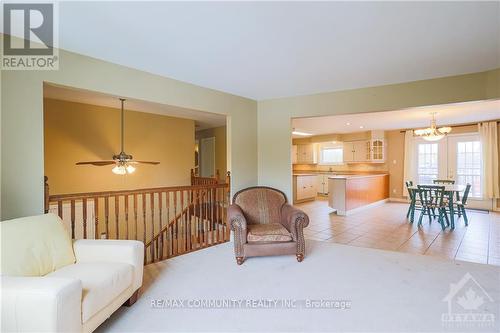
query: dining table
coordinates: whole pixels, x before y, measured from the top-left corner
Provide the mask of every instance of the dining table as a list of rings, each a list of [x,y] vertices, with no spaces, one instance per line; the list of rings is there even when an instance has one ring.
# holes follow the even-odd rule
[[[439,186],[444,187],[444,192],[448,199],[448,207],[450,214],[450,228],[453,229],[455,228],[454,219],[454,207],[455,199],[460,201],[460,193],[463,193],[467,187],[465,185],[453,184],[444,184],[424,183],[420,183],[408,187],[408,190],[415,191],[414,195],[410,195],[411,214],[410,221],[413,222],[414,218],[414,214],[416,207],[417,196],[418,190],[418,185],[423,186]]]

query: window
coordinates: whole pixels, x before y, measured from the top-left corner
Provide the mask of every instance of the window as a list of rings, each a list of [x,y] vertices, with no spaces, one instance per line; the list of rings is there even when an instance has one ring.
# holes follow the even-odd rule
[[[465,185],[469,183],[472,185],[469,196],[481,198],[482,196],[482,158],[480,141],[462,141],[457,143],[457,153],[456,158],[457,162],[456,171],[457,169],[456,184]]]
[[[419,143],[418,146],[418,160],[417,175],[419,184],[432,184],[434,179],[437,179],[439,170],[438,165],[438,143]]]
[[[320,145],[320,164],[342,164],[343,162],[343,151],[342,144],[333,143],[325,144],[325,143]]]

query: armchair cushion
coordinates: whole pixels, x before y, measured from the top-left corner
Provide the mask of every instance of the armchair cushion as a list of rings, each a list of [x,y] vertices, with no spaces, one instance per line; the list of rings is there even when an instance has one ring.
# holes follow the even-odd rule
[[[253,188],[245,189],[235,194],[233,201],[236,204],[240,207],[244,214],[248,224],[256,224],[279,223],[281,217],[280,214],[280,207],[287,202],[286,197],[281,191],[266,187],[255,187]]]
[[[248,242],[283,242],[292,241],[292,237],[285,227],[279,223],[269,223],[267,224],[256,224],[248,225],[248,233],[247,238]]]
[[[65,267],[47,275],[49,277],[53,277],[73,279],[77,279],[81,281],[83,289],[82,298],[82,316],[81,321],[84,323],[111,302],[131,285],[133,280],[133,266],[125,263],[111,262],[96,262],[94,263],[78,263],[66,266]]]
[[[4,221],[0,223],[1,235],[1,267],[0,274],[14,276],[42,276],[54,271],[67,265],[73,264],[75,261],[71,239],[61,219],[54,214],[41,215],[15,219]]]

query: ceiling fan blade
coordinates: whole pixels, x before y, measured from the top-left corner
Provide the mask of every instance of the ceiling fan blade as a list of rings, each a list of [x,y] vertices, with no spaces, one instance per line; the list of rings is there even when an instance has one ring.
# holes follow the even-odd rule
[[[161,163],[157,161],[156,161],[131,161],[127,163],[140,164],[146,164],[157,165]]]
[[[77,162],[76,165],[89,165],[100,166],[104,166],[109,165],[116,164],[116,161],[112,160],[104,160],[102,161],[93,161]]]

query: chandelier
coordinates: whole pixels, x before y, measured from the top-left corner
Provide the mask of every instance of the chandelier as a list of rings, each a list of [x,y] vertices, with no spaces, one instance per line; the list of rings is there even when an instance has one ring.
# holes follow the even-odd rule
[[[429,141],[437,141],[441,139],[446,135],[452,131],[452,127],[443,127],[437,128],[435,118],[436,112],[431,113],[432,116],[431,125],[429,128],[421,129],[414,130],[414,134],[423,138],[424,140]]]

